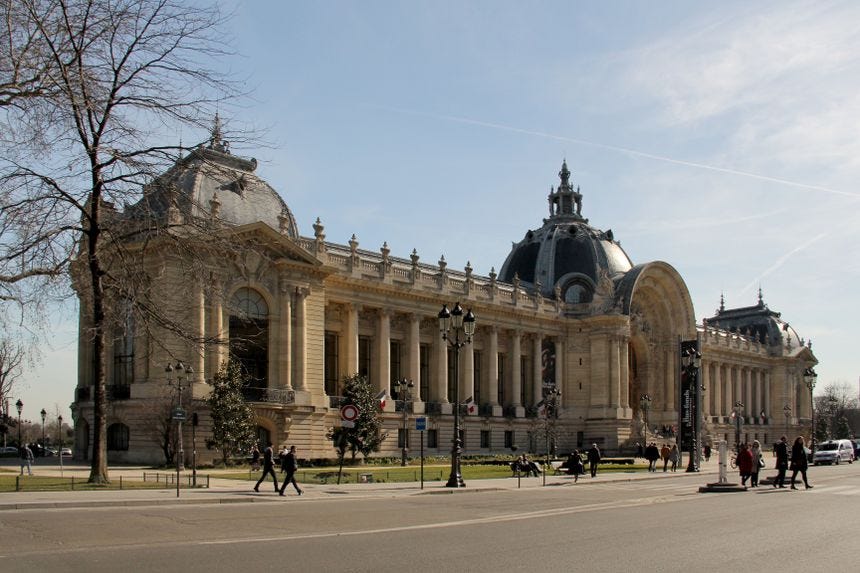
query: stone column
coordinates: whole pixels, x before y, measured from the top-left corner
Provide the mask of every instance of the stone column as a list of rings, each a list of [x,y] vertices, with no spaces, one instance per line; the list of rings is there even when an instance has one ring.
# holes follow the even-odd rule
[[[409,364],[408,377],[413,381],[414,385],[413,397],[416,402],[427,400],[427,396],[420,396],[421,381],[420,378],[420,317],[416,314],[409,315]]]
[[[470,343],[465,345],[460,351],[461,364],[461,372],[459,388],[460,396],[457,397],[458,402],[462,403],[469,398],[474,398],[474,344]]]
[[[676,354],[671,348],[665,352],[666,368],[665,367],[664,397],[664,411],[671,413],[675,411],[676,381],[675,373],[676,369]]]
[[[377,351],[379,366],[378,364],[376,387],[378,392],[384,391],[386,396],[390,396],[390,384],[391,380],[390,371],[391,360],[390,351],[390,311],[386,309],[380,309],[378,313],[377,326]]]
[[[533,405],[538,404],[542,398],[542,337],[540,332],[535,332],[532,341],[533,345],[532,352],[533,379],[534,381],[532,390],[533,392]]]
[[[620,405],[620,354],[618,337],[613,335],[609,337],[609,407],[616,410]]]
[[[345,376],[351,376],[358,373],[359,369],[359,312],[360,306],[356,304],[345,304],[346,313],[345,336],[345,351],[344,368],[347,370],[341,374]]]
[[[622,337],[620,344],[620,392],[621,406],[625,412],[625,417],[632,417],[632,410],[630,404],[629,346],[629,341],[626,337]]]
[[[563,386],[564,376],[564,341],[560,338],[554,338],[555,356],[555,385],[557,389],[561,390]]]
[[[522,391],[521,366],[521,334],[519,330],[512,331],[510,340],[512,361],[511,368],[511,405],[515,407],[522,407],[521,397]]]
[[[435,394],[434,398],[441,404],[448,404],[447,390],[448,380],[448,360],[447,356],[449,343],[442,337],[442,332],[437,332],[434,345],[434,353],[436,358],[437,370],[436,375]]]
[[[280,318],[278,326],[277,360],[280,386],[285,389],[292,390],[292,339],[291,335],[292,309],[292,292],[293,288],[287,281],[286,277],[282,276],[280,278],[278,302],[279,306]]]
[[[306,378],[307,366],[307,321],[306,300],[311,291],[307,288],[297,288],[295,292],[296,302],[295,363],[296,386],[299,391],[307,391],[307,382]]]
[[[782,408],[780,407],[775,408],[771,402],[770,375],[767,370],[762,370],[762,378],[764,398],[763,396],[765,410],[768,415],[768,419],[772,422],[772,416],[778,416],[783,414]]]
[[[714,389],[714,399],[713,397],[714,415],[719,419],[716,421],[720,422],[720,419],[723,415],[723,406],[724,408],[722,387],[723,383],[721,373],[721,369],[722,367],[720,362],[714,362],[714,379],[713,383]]]
[[[209,378],[213,377],[220,369],[222,364],[226,362],[226,358],[228,346],[227,334],[224,330],[223,303],[223,287],[221,281],[216,277],[212,277],[210,288],[210,306],[209,323],[210,336],[216,340],[210,351]]]
[[[747,422],[755,419],[758,415],[754,398],[752,374],[751,368],[745,366],[742,370],[742,381],[744,388],[744,400],[746,407],[745,407]]]
[[[702,393],[702,399],[701,403],[702,411],[700,417],[709,420],[712,415],[710,395],[712,390],[710,380],[710,369],[711,365],[709,361],[702,360],[700,371],[700,386],[698,390]],[[705,391],[701,391],[701,387],[705,387]]]
[[[192,324],[194,335],[199,342],[192,342],[190,361],[195,371],[192,377],[192,383],[199,384],[205,384],[206,351],[203,341],[206,337],[206,310],[205,293],[203,280],[198,278],[193,281]]]
[[[755,395],[756,410],[757,416],[760,412],[764,411],[766,415],[769,415],[769,410],[766,409],[763,397],[762,371],[758,369],[754,369],[752,375],[753,375]]]
[[[488,403],[495,408],[501,406],[498,401],[499,378],[498,374],[498,329],[494,326],[489,326],[488,331],[489,346],[488,353],[488,366],[487,370],[488,376]]]

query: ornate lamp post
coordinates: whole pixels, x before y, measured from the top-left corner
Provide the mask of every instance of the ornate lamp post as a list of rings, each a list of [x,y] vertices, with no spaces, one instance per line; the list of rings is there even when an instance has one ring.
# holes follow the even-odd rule
[[[19,450],[22,446],[21,425],[21,416],[24,404],[20,398],[16,401],[16,407],[18,416],[17,420],[18,432],[18,444]]]
[[[177,444],[176,451],[177,459],[176,463],[177,479],[177,494],[178,488],[179,472],[184,471],[183,426],[183,421],[185,417],[185,412],[182,408],[183,382],[191,377],[194,372],[193,368],[189,365],[185,365],[180,361],[174,366],[168,363],[165,369],[169,386],[173,384],[173,373],[176,372],[177,406],[173,412],[172,417],[177,423]]]
[[[689,460],[686,472],[699,472],[698,453],[699,411],[698,405],[700,391],[698,379],[698,375],[701,365],[701,353],[694,348],[690,347],[682,357],[683,366],[689,379],[690,403],[689,407],[690,445]]]
[[[415,384],[410,380],[402,379],[394,382],[393,386],[397,394],[397,398],[402,401],[403,423],[403,442],[401,450],[401,466],[406,466],[408,459],[408,446],[409,442],[408,415],[409,406],[411,402],[411,391]]]
[[[47,413],[45,409],[43,408],[40,412],[42,423],[42,436],[41,445],[43,449],[43,453],[44,452],[45,444],[45,424]]]
[[[788,437],[789,429],[789,421],[792,413],[792,409],[789,404],[785,404],[783,409],[785,418],[785,433]]]
[[[736,429],[736,452],[739,452],[741,420],[742,420],[744,404],[740,401],[734,402],[734,409],[732,415],[734,416]]]
[[[553,387],[547,393],[545,399],[546,408],[545,425],[545,463],[544,470],[542,474],[543,478],[543,485],[546,485],[546,476],[547,472],[550,467],[550,435],[553,434],[553,442],[555,438],[554,434],[555,430],[555,422],[558,412],[558,403],[561,393],[557,388]]]
[[[61,478],[63,475],[63,445],[62,434],[63,416],[58,414],[58,449]]]
[[[810,367],[803,371],[803,379],[809,391],[810,397],[811,419],[812,429],[811,444],[812,442],[811,450],[813,458],[816,450],[816,435],[815,412],[813,397],[813,392],[817,379],[817,375],[812,367]]]
[[[647,447],[648,437],[648,412],[649,412],[652,399],[649,394],[643,394],[640,398],[640,408],[643,413],[644,424],[643,433],[643,448]]]
[[[460,424],[459,413],[460,409],[459,386],[459,351],[465,345],[471,343],[475,328],[475,316],[470,309],[464,316],[462,308],[458,302],[450,312],[445,304],[438,315],[440,329],[443,339],[447,341],[454,352],[454,437],[452,441],[451,472],[446,487],[465,487],[460,470],[460,456],[462,448],[460,433]],[[452,329],[454,336],[453,341],[448,335]]]

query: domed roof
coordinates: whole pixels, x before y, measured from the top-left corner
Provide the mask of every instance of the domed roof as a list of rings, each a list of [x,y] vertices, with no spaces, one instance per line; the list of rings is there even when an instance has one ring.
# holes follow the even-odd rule
[[[290,237],[298,238],[298,230],[294,217],[280,195],[266,182],[255,174],[257,163],[255,159],[246,159],[231,154],[227,143],[221,138],[220,123],[217,116],[208,146],[201,145],[180,160],[165,173],[145,188],[143,200],[126,212],[128,216],[140,218],[170,219],[172,208],[184,217],[199,218],[215,218],[223,224],[234,226],[262,222]]]
[[[761,288],[758,295],[758,303],[754,306],[726,309],[724,299],[721,295],[720,306],[715,315],[702,321],[707,325],[739,334],[753,339],[772,348],[781,349],[779,353],[796,353],[806,347],[811,347],[811,341],[804,341],[790,324],[781,318],[781,313],[770,310],[763,300]]]
[[[557,189],[552,188],[548,197],[550,214],[541,228],[528,231],[523,239],[514,245],[500,271],[499,279],[506,282],[513,282],[515,276],[522,282],[536,287],[539,282],[541,295],[553,297],[557,288],[565,301],[571,303],[582,303],[591,301],[601,279],[617,279],[632,268],[632,263],[613,235],[612,230],[602,231],[588,225],[588,220],[581,216],[582,197],[578,187],[574,188],[570,181],[571,174],[565,160],[559,173],[560,183]]]

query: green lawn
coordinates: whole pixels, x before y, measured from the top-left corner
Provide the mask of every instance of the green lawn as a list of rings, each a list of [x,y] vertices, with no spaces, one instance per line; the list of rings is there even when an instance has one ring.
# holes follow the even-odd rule
[[[175,489],[176,485],[174,476],[167,474],[147,473],[145,482],[143,474],[140,479],[131,479],[120,476],[111,480],[110,484],[102,485],[95,485],[87,483],[87,478],[82,478],[47,476],[10,475],[6,473],[0,473],[0,493],[20,491],[94,491],[128,489]],[[180,483],[181,488],[189,487],[186,475]],[[198,476],[198,483],[205,486],[205,477]]]

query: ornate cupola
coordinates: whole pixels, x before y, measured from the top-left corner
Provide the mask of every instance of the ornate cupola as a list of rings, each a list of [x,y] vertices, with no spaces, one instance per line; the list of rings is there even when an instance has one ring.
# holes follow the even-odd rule
[[[557,189],[552,188],[548,197],[550,218],[563,218],[586,222],[589,221],[581,216],[582,200],[582,196],[578,186],[574,189],[570,181],[571,172],[569,171],[565,158],[561,170],[558,174],[561,181]]]

